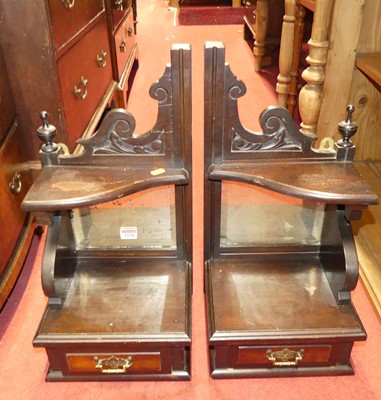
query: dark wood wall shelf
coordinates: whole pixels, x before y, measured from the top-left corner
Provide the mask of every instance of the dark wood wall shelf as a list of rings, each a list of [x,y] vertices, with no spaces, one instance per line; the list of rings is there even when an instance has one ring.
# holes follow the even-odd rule
[[[338,126],[343,138],[329,149],[313,150],[312,144],[316,138],[299,132],[286,109],[279,107],[270,107],[261,114],[260,121],[263,132],[252,132],[243,127],[239,121],[237,101],[245,92],[245,85],[235,77],[225,59],[224,44],[213,42],[205,44],[205,222],[204,226],[206,283],[211,371],[214,378],[273,376],[338,375],[354,373],[349,360],[353,343],[366,339],[366,333],[351,301],[351,291],[355,288],[358,278],[358,262],[350,222],[359,219],[368,204],[377,204],[378,198],[360,175],[353,162],[355,147],[350,139],[358,128],[351,118],[354,109],[349,105],[347,119]]]
[[[48,304],[35,337],[33,345],[46,348],[50,365],[47,377],[47,381],[96,380],[190,380],[192,247],[191,90],[191,58],[189,45],[174,45],[171,51],[171,62],[158,82],[151,87],[150,94],[159,102],[157,123],[148,133],[134,134],[135,122],[132,115],[121,109],[110,110],[92,137],[79,140],[82,151],[73,155],[64,155],[61,147],[53,142],[55,129],[47,120],[47,113],[42,113],[43,124],[37,131],[44,143],[40,151],[42,171],[23,201],[22,209],[33,212],[38,222],[49,225],[42,264],[42,285]]]

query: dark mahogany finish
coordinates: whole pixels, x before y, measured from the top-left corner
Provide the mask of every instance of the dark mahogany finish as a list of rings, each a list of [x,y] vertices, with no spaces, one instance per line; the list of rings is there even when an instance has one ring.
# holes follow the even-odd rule
[[[190,330],[192,241],[191,100],[191,52],[188,45],[174,45],[171,51],[171,62],[158,82],[151,87],[150,95],[158,101],[158,117],[155,125],[148,133],[135,134],[135,121],[132,115],[121,109],[112,110],[104,118],[97,132],[91,138],[79,140],[83,150],[75,155],[64,155],[61,147],[51,142],[56,129],[47,122],[47,113],[42,113],[43,125],[39,130],[39,136],[44,142],[40,152],[43,169],[21,206],[26,210],[33,211],[40,222],[49,224],[42,266],[42,285],[49,302],[34,341],[35,346],[45,347],[51,365],[46,380],[177,380],[190,378]],[[122,219],[132,226],[140,217],[144,222],[137,241],[126,242],[118,237]],[[156,205],[163,201],[154,190],[170,188],[174,194],[173,204],[164,201],[164,206]],[[141,239],[152,227],[156,227],[154,243],[148,246]],[[153,191],[153,199],[147,207],[142,197],[132,196],[147,193],[147,189]],[[173,216],[176,222],[167,229],[163,228]],[[165,235],[173,237],[168,243],[163,240]],[[132,228],[123,228],[129,233]]]
[[[32,176],[26,153],[30,150],[30,141],[27,139],[29,132],[22,129],[19,125],[19,121],[9,78],[2,52],[0,48],[0,225],[1,229],[0,234],[0,311],[7,300],[16,282],[28,252],[34,229],[31,216],[20,209],[20,204],[32,181]]]
[[[243,127],[239,120],[237,105],[238,98],[245,94],[245,85],[234,76],[225,60],[225,50],[222,43],[208,42],[205,51],[205,257],[210,358],[213,378],[233,377],[325,375],[353,374],[349,359],[354,341],[366,339],[366,334],[349,297],[358,280],[358,262],[350,222],[360,218],[362,210],[368,205],[378,203],[377,197],[361,177],[352,161],[355,148],[349,137],[354,133],[355,125],[350,118],[351,110],[342,125],[343,137],[336,145],[318,150],[311,148],[315,138],[306,136],[299,132],[287,111],[279,107],[270,107],[261,114],[260,121],[263,132],[252,132]],[[232,184],[242,190],[232,198]],[[320,210],[311,217],[311,210]],[[269,234],[273,224],[275,233]],[[255,196],[247,195],[254,189]]]

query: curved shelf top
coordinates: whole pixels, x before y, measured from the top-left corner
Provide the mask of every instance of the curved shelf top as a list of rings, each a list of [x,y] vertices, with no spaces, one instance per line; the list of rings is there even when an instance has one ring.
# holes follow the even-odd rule
[[[303,163],[280,162],[276,163],[249,163],[214,165],[209,171],[209,180],[223,180],[238,181],[255,185],[287,195],[313,201],[337,204],[360,205],[367,205],[378,204],[378,199],[376,195],[357,170],[353,163],[345,162],[309,162]]]
[[[164,168],[152,169],[144,168],[102,167],[52,166],[43,169],[22,203],[22,209],[26,211],[36,211],[43,212],[70,209],[94,205],[114,200],[145,189],[170,184],[179,185],[188,184],[188,174],[186,170],[181,168]]]

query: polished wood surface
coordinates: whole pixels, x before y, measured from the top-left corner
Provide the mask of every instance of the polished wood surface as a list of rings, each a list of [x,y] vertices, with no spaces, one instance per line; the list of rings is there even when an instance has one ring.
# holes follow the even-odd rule
[[[7,78],[8,74],[7,73],[2,51],[0,51],[0,97],[1,101],[0,110],[0,144],[2,144],[6,137],[11,127],[16,115],[16,110],[14,101],[9,80]]]
[[[184,184],[188,183],[187,173],[182,169],[169,168],[155,176],[156,169],[146,170],[140,168],[100,167],[81,168],[66,166],[64,167],[52,167],[43,169],[29,192],[24,199],[22,209],[29,211],[42,211],[65,210],[75,207],[94,205],[125,196],[147,188],[169,184]]]
[[[57,142],[66,144],[70,151],[74,151],[78,137],[87,137],[93,134],[102,118],[104,111],[111,107],[126,105],[127,98],[123,95],[123,101],[119,101],[117,90],[119,80],[115,72],[117,68],[112,37],[114,29],[113,10],[118,6],[115,2],[96,0],[69,2],[58,0],[38,0],[33,4],[26,0],[18,2],[3,2],[2,9],[5,23],[1,25],[2,43],[16,105],[19,112],[19,123],[22,129],[33,131],[38,127],[39,122],[37,116],[43,109],[48,111],[52,122],[57,128]],[[35,159],[40,145],[37,138],[32,135],[30,142],[30,150],[29,157]],[[124,8],[121,12],[124,17],[129,9]],[[126,75],[132,70],[129,64],[126,68]],[[82,90],[77,95],[73,92],[76,88]],[[133,57],[137,59],[137,52],[135,47]],[[28,24],[19,24],[18,21],[28,21]]]
[[[379,316],[381,319],[381,270],[379,261],[381,256],[381,242],[380,238],[381,222],[381,206],[377,205],[364,211],[364,218],[360,221],[354,222],[354,227],[355,239],[359,258],[361,278],[367,289],[368,293]],[[361,173],[374,188],[379,197],[381,196],[381,162],[377,161],[370,161],[366,162],[361,162],[357,163],[357,167]]]
[[[377,53],[361,53],[357,55],[356,60],[356,67],[371,79],[375,84],[379,88],[381,88],[381,52]]]
[[[327,203],[342,204],[378,204],[378,197],[357,170],[353,164],[338,163],[315,163],[311,164],[305,163],[285,164],[281,163],[277,163],[270,166],[265,164],[243,165],[225,164],[211,168],[209,178],[213,180],[233,180],[255,184],[285,194],[314,201],[322,201]]]
[[[74,36],[79,34],[92,21],[100,14],[104,11],[104,5],[102,0],[87,0],[75,3],[75,1],[73,7],[66,7],[64,3],[60,0],[48,0],[48,5],[50,12],[50,16],[53,29],[53,33],[54,41],[58,51],[62,47],[68,42],[73,39]]]
[[[73,154],[65,154],[61,146],[54,143],[55,127],[49,124],[47,112],[41,112],[42,125],[37,131],[43,143],[40,152],[42,171],[23,203],[23,209],[33,210],[40,223],[48,225],[41,270],[42,288],[48,299],[48,304],[34,341],[35,346],[45,347],[50,364],[46,379],[50,381],[123,380],[190,380],[191,322],[192,203],[191,82],[191,57],[189,45],[174,45],[171,50],[171,61],[158,81],[151,86],[150,94],[158,103],[157,120],[152,129],[142,134],[135,134],[135,118],[124,109],[115,109],[108,112],[93,136],[79,140],[81,150]],[[143,190],[165,185],[162,195]]]
[[[358,261],[351,226],[351,220],[359,220],[366,204],[376,204],[378,199],[356,169],[353,162],[355,148],[348,136],[356,132],[356,125],[350,119],[354,107],[348,107],[348,119],[339,126],[343,139],[334,145],[316,150],[311,147],[316,137],[298,130],[286,109],[281,107],[269,107],[260,114],[260,125],[264,132],[252,132],[241,125],[236,100],[245,94],[245,85],[234,75],[225,59],[224,44],[211,42],[205,46],[205,130],[204,209],[204,252],[206,276],[205,288],[207,301],[210,365],[212,378],[230,378],[272,376],[346,375],[355,373],[349,361],[353,342],[366,339],[366,333],[351,302],[351,293],[359,280]],[[261,192],[256,196],[249,196],[249,185],[259,186]],[[252,222],[252,217],[261,212],[272,213],[270,217],[259,218]],[[235,181],[236,190],[229,196],[226,187]],[[303,199],[300,210],[294,210],[298,197]],[[263,189],[277,192],[271,197],[264,195]]]
[[[80,41],[62,56],[57,63],[60,79],[60,83],[65,111],[68,130],[70,133],[68,146],[72,150],[76,144],[76,140],[83,134],[109,86],[113,85],[109,41],[107,27],[104,16],[91,31]],[[102,56],[105,51],[104,63],[96,63],[97,56]],[[81,92],[76,95],[73,91],[76,89]],[[80,64],[77,60],[81,60]]]
[[[268,255],[252,257],[248,260],[239,257],[234,258],[214,260],[210,263],[209,277],[212,290],[214,333],[211,341],[221,342],[224,338],[229,340],[236,331],[237,336],[255,338],[259,341],[271,338],[276,338],[283,332],[287,332],[287,339],[296,338],[301,340],[303,336],[310,336],[313,329],[318,337],[333,337],[344,330],[349,329],[352,335],[363,335],[361,325],[353,311],[351,305],[336,307],[336,301],[333,295],[323,269],[320,263],[318,254],[301,254]]]
[[[54,337],[54,342],[66,341],[68,335],[80,342],[93,342],[98,337],[105,341],[130,341],[134,342],[151,341],[154,334],[157,341],[164,341],[166,336],[170,336],[176,341],[190,342],[186,333],[188,329],[188,321],[184,312],[184,304],[189,304],[187,284],[188,264],[181,260],[117,260],[97,258],[95,259],[79,260],[76,270],[76,276],[71,283],[63,306],[59,309],[48,308],[37,335],[36,343],[47,342]],[[118,339],[118,335],[124,335],[123,339]],[[130,339],[124,336],[131,335]]]

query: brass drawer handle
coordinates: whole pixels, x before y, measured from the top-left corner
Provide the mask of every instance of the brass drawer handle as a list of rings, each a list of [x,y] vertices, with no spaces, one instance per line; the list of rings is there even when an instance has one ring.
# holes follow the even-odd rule
[[[131,26],[126,30],[126,34],[128,37],[132,37],[133,35],[133,28]]]
[[[123,358],[114,356],[111,356],[107,358],[103,358],[94,357],[94,360],[97,361],[95,368],[100,369],[102,373],[117,373],[115,374],[125,373],[133,364],[133,356],[128,356],[127,358]]]
[[[65,8],[69,9],[73,8],[75,4],[75,0],[61,0]]]
[[[17,171],[8,185],[10,190],[13,194],[19,194],[22,188],[21,177],[19,173]]]
[[[81,87],[77,87],[77,85],[74,86],[73,91],[74,95],[78,98],[84,100],[87,96],[88,92],[86,87],[88,82],[89,81],[82,76],[80,82],[78,86],[82,86]]]
[[[115,0],[115,4],[114,2],[116,9],[116,10],[121,11],[123,11],[124,7],[123,6],[123,0]]]
[[[302,360],[304,355],[304,348],[297,351],[288,349],[289,348],[285,348],[279,351],[273,351],[270,349],[267,350],[266,355],[268,360],[271,361],[274,366],[297,366],[298,362]]]
[[[120,52],[126,52],[126,42],[123,40],[120,45],[119,48],[120,48]]]
[[[101,68],[105,68],[106,64],[106,62],[107,52],[102,49],[100,53],[98,55],[97,53],[96,60],[97,62],[99,67]]]

